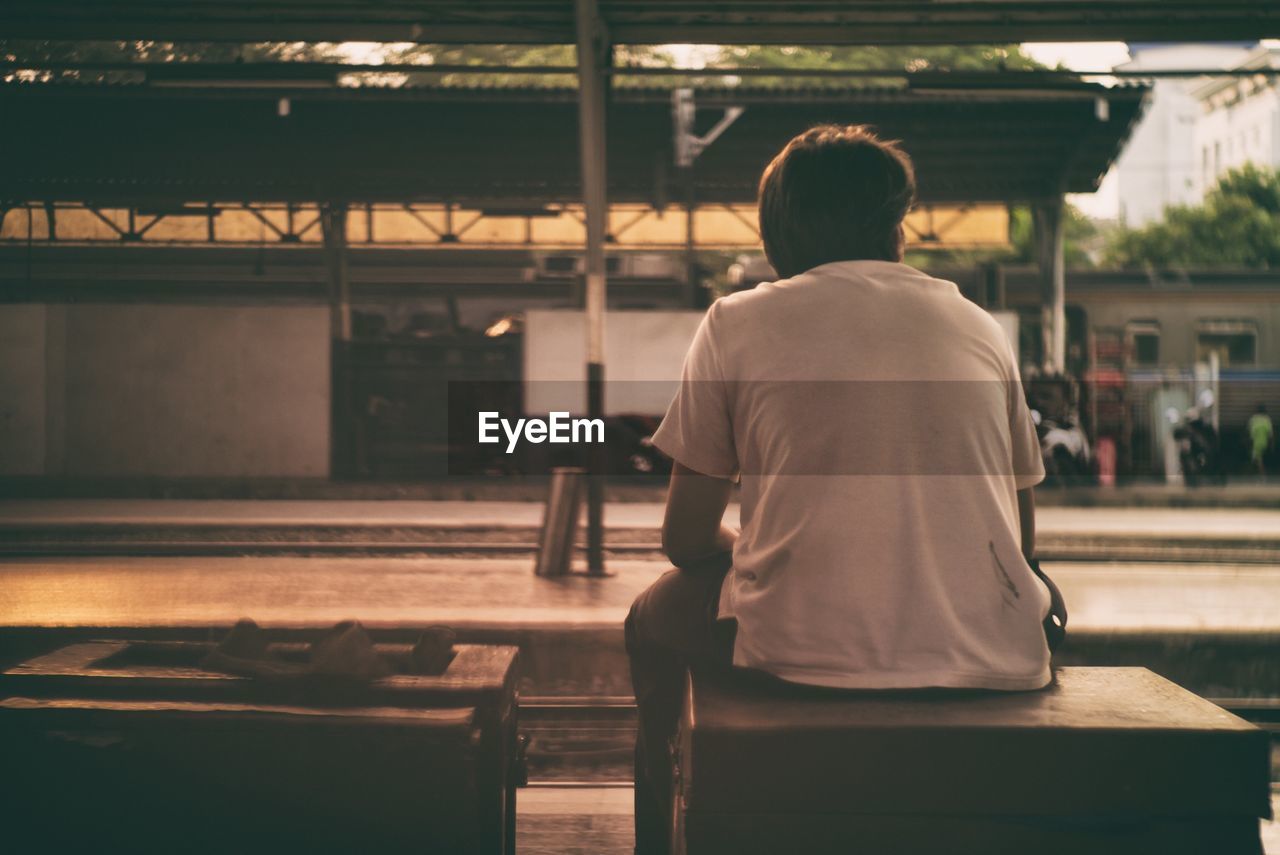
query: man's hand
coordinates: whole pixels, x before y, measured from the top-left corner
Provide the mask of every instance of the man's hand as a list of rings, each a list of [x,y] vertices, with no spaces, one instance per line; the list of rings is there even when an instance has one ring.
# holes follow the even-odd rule
[[[671,477],[662,532],[663,550],[674,565],[683,568],[716,555],[732,551],[738,532],[721,524],[732,490],[731,480],[704,475],[676,462]]]

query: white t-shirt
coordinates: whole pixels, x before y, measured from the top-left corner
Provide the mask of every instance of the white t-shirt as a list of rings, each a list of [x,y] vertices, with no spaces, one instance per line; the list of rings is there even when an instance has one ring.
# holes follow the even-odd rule
[[[954,286],[899,263],[863,260],[824,264],[798,276],[720,299],[708,310],[686,358],[681,387],[653,441],[662,451],[697,472],[741,479],[741,533],[721,595],[721,614],[739,621],[733,662],[800,683],[849,688],[965,687],[1016,690],[1040,688],[1050,680],[1049,655],[1042,627],[1051,599],[1021,554],[1016,491],[1037,484],[1044,474],[1036,433],[1021,391],[1015,357],[1000,325]]]

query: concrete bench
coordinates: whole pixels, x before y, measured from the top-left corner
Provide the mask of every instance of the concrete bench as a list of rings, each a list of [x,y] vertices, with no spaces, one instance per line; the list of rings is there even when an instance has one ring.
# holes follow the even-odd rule
[[[690,855],[778,852],[1100,854],[1260,853],[1259,818],[1270,815],[1270,747],[1267,733],[1143,668],[1065,668],[1048,690],[1027,693],[945,692],[845,693],[742,682],[739,678],[698,674],[690,678],[677,744],[673,851]]]

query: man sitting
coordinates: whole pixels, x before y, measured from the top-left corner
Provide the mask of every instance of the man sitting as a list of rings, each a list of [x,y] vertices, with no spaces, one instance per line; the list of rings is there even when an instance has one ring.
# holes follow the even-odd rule
[[[1034,536],[1033,487],[1044,475],[1035,428],[1022,395],[1016,358],[1000,325],[950,284],[903,265],[903,221],[916,195],[912,162],[902,150],[860,126],[818,126],[794,138],[764,171],[758,198],[763,249],[781,279],[717,301],[706,314],[686,358],[681,387],[652,442],[675,460],[663,529],[663,548],[675,566],[636,599],[625,627],[639,714],[636,766],[636,852],[666,852],[671,803],[668,745],[678,720],[685,670],[690,664],[754,669],[794,683],[853,689],[939,687],[1034,690],[1050,682],[1049,653],[1043,627],[1051,596],[1030,565]],[[741,533],[721,524],[735,481],[740,481]]]

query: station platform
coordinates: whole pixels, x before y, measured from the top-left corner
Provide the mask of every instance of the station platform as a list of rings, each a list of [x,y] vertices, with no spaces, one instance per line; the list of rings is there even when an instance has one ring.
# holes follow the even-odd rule
[[[341,527],[495,527],[522,528],[539,526],[544,506],[541,501],[452,500],[296,500],[154,499],[0,499],[0,526],[88,525],[155,526],[159,525]],[[1038,529],[1045,534],[1093,533],[1164,535],[1184,533],[1207,537],[1280,537],[1280,509],[1248,508],[1064,506],[1046,505],[1037,508]],[[612,529],[659,528],[664,505],[662,501],[607,503],[605,525]],[[737,505],[730,507],[729,522],[737,521]]]
[[[245,616],[282,633],[302,634],[353,617],[378,633],[401,639],[433,623],[454,626],[464,639],[499,641],[521,645],[527,694],[625,696],[630,692],[620,626],[635,595],[670,566],[661,560],[613,559],[608,564],[611,577],[538,578],[528,558],[350,557],[99,557],[10,558],[0,563],[0,636],[14,652],[54,638],[76,640],[105,633],[177,638],[207,637]],[[1142,664],[1198,692],[1215,697],[1255,694],[1280,698],[1280,665],[1273,654],[1280,642],[1280,574],[1268,566],[1046,562],[1045,568],[1061,586],[1071,611],[1070,637],[1061,654],[1064,664]]]
[[[73,558],[11,559],[0,564],[0,626],[218,626],[248,615],[264,625],[295,627],[323,625],[354,616],[370,627],[423,626],[433,624],[518,628],[569,626],[588,629],[619,628],[634,597],[671,565],[663,561],[617,560],[609,562],[607,579],[577,575],[554,579],[535,577],[530,560],[506,558],[305,558],[153,557]],[[1045,570],[1059,583],[1071,608],[1071,629],[1078,632],[1157,631],[1280,631],[1280,571],[1246,564],[1234,566],[1045,563]]]

